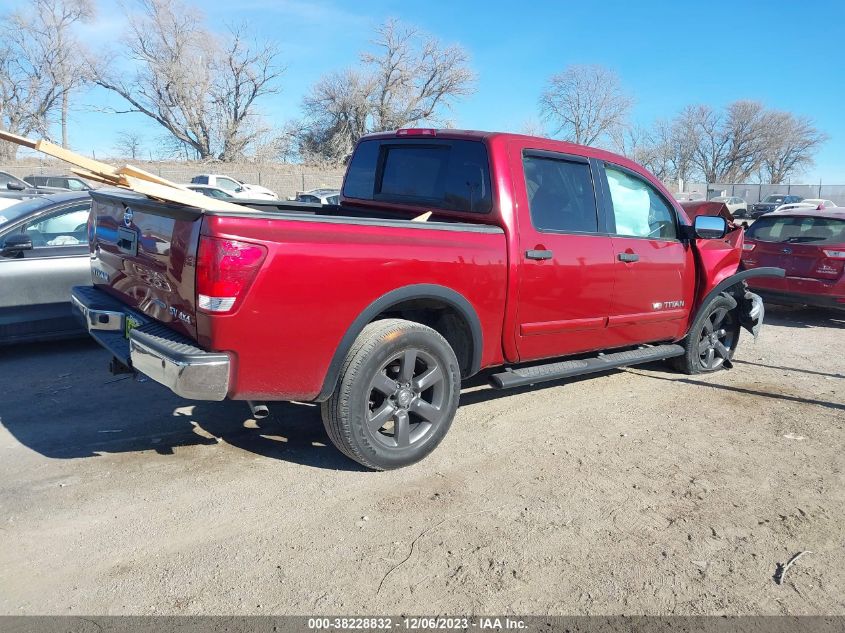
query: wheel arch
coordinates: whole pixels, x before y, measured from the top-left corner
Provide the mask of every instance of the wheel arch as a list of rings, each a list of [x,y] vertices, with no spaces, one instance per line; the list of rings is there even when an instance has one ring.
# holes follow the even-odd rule
[[[351,324],[343,336],[334,353],[316,401],[324,401],[330,397],[336,385],[343,362],[356,339],[368,324],[381,318],[397,317],[429,326],[438,331],[452,346],[461,364],[461,375],[465,378],[479,372],[483,345],[483,334],[480,320],[474,306],[462,295],[449,287],[433,284],[415,284],[396,289],[381,296],[366,307]]]
[[[702,311],[706,309],[715,297],[717,297],[735,286],[740,285],[745,288],[744,284],[747,279],[754,277],[785,277],[785,269],[774,267],[761,267],[741,271],[727,277],[720,282],[707,293],[698,305],[697,309],[690,319],[688,327],[692,328]]]

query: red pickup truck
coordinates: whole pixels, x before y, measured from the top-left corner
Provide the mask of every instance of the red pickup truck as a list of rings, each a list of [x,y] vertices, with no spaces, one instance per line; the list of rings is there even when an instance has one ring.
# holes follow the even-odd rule
[[[95,191],[89,229],[93,285],[74,288],[72,300],[92,336],[113,354],[112,370],[142,373],[190,400],[248,400],[256,417],[266,414],[266,401],[317,401],[330,439],[349,457],[372,469],[390,469],[416,462],[435,449],[449,428],[458,405],[461,380],[486,369],[493,388],[524,386],[661,359],[672,359],[683,372],[698,373],[730,367],[742,325],[756,334],[763,320],[763,304],[743,282],[748,276],[783,275],[782,269],[762,268],[737,273],[742,247],[742,230],[729,231],[724,218],[700,216],[693,225],[666,189],[643,168],[616,154],[557,141],[511,134],[448,130],[412,129],[366,136],[351,157],[338,206],[252,201],[244,212],[212,212],[157,201],[128,192]]]

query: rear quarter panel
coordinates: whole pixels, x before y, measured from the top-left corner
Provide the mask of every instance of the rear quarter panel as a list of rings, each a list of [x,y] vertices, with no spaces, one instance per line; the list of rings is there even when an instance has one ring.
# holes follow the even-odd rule
[[[433,284],[452,289],[468,300],[478,314],[483,334],[482,367],[502,363],[501,336],[506,287],[506,262],[505,235],[499,231],[438,230],[429,226],[403,227],[300,219],[206,215],[202,230],[204,234],[265,244],[269,255],[240,307],[231,316],[197,314],[199,343],[210,349],[236,352],[235,381],[229,395],[234,399],[313,400],[319,393],[334,353],[354,319],[382,295],[411,284]]]

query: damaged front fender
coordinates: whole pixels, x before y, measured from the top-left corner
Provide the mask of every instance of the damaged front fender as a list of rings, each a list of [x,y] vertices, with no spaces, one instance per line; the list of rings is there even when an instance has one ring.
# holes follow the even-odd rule
[[[704,309],[714,297],[723,294],[731,297],[736,301],[739,313],[740,324],[756,338],[759,334],[765,315],[765,310],[762,298],[758,295],[748,290],[746,280],[753,277],[785,277],[784,269],[772,267],[762,267],[742,271],[723,280],[706,295],[699,309]]]

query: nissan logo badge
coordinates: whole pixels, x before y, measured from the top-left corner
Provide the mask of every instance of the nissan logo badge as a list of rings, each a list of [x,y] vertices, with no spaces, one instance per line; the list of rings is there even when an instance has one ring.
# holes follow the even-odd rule
[[[126,207],[123,217],[123,221],[126,227],[131,227],[134,215],[133,211],[130,207]]]

